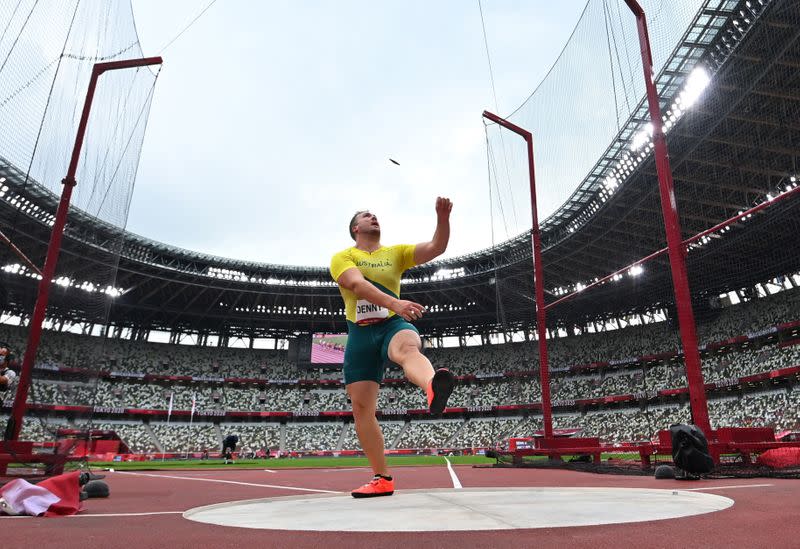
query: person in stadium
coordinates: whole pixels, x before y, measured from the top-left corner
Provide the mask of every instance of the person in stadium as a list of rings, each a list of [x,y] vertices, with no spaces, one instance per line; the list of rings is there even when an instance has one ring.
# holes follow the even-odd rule
[[[14,361],[14,356],[11,352],[7,344],[0,342],[0,391],[6,392],[6,391],[10,390],[17,376],[15,371],[11,369],[11,366]],[[0,402],[4,399],[0,398]]]
[[[223,441],[223,448],[222,453],[224,460],[224,464],[234,464],[233,455],[236,449],[236,446],[239,440],[238,435],[227,435]]]
[[[375,475],[370,482],[351,492],[353,497],[389,496],[394,492],[394,481],[390,475],[384,454],[384,439],[375,415],[379,388],[382,381],[385,361],[390,360],[401,366],[410,381],[425,391],[430,413],[442,414],[455,383],[454,375],[443,367],[435,371],[429,360],[422,354],[419,333],[411,322],[420,319],[426,310],[421,304],[400,298],[401,273],[410,268],[430,261],[445,252],[449,240],[452,203],[448,198],[438,197],[435,206],[437,225],[431,241],[413,245],[384,246],[380,243],[381,229],[376,215],[368,211],[359,211],[350,220],[349,233],[356,245],[334,254],[329,271],[339,287],[345,305],[348,334],[344,360],[344,376],[346,388],[352,404],[356,433]]]

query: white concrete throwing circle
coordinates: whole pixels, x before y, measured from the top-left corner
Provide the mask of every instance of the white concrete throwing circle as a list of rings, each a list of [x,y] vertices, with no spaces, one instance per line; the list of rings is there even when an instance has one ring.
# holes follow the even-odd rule
[[[581,487],[541,487],[537,488],[493,488],[402,490],[389,497],[356,499],[345,493],[267,498],[218,504],[190,509],[182,515],[189,520],[218,525],[256,529],[369,532],[501,530],[598,525],[650,521],[697,515],[723,510],[733,505],[733,500],[718,495],[677,490]]]

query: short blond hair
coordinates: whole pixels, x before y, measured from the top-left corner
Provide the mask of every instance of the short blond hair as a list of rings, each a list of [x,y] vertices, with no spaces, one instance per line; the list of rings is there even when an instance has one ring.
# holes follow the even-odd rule
[[[357,224],[356,221],[358,216],[364,213],[368,213],[368,210],[360,210],[355,213],[351,219],[349,225],[349,233],[351,238],[355,241],[356,239],[355,232],[354,234],[353,227]]]

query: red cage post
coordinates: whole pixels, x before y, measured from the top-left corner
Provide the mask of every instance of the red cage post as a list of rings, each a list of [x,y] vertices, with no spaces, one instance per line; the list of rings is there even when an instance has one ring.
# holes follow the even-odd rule
[[[709,438],[712,433],[709,420],[707,403],[698,347],[695,321],[691,301],[691,297],[685,260],[686,249],[683,245],[667,145],[662,125],[662,117],[657,90],[654,81],[653,64],[645,13],[636,0],[624,0],[636,18],[649,112],[653,129],[653,140],[660,195],[677,310],[689,390],[693,423],[699,427]]]
[[[60,251],[62,236],[73,188],[76,184],[75,176],[97,81],[100,75],[108,71],[153,65],[162,63],[162,57],[145,58],[94,64],[67,174],[63,181],[63,188],[53,227],[31,322],[27,345],[23,360],[11,416],[5,432],[5,439],[14,441],[18,439],[27,405],[27,398],[35,356],[38,348],[53,278]]]
[[[544,286],[543,267],[541,259],[541,243],[538,217],[532,134],[528,131],[488,111],[483,111],[483,117],[488,119],[524,138],[527,144],[532,220],[532,243],[534,270],[534,280],[540,367],[540,376],[542,396],[542,405],[545,439],[553,439],[547,344],[546,337],[546,312],[544,300]]]

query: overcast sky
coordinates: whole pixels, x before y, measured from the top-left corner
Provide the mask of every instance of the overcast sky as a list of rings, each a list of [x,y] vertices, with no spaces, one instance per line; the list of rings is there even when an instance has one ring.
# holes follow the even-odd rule
[[[331,254],[352,244],[345,227],[354,210],[370,209],[379,216],[384,244],[428,241],[435,227],[434,201],[439,194],[453,199],[452,236],[446,258],[478,250],[491,245],[486,150],[481,112],[486,109],[506,115],[525,100],[553,63],[581,13],[585,0],[482,0],[499,106],[494,103],[477,0],[427,1],[274,1],[218,0],[196,23],[162,53],[165,63],[157,84],[127,229],[170,245],[227,257],[282,264],[327,266]],[[144,55],[155,55],[209,4],[209,0],[132,0]]]

